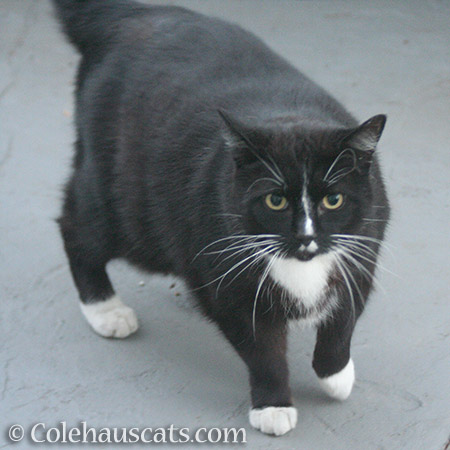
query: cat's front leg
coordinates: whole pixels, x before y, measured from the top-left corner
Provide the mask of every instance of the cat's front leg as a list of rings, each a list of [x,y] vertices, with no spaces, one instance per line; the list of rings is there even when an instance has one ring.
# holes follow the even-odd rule
[[[356,319],[351,312],[342,307],[328,321],[319,326],[317,333],[317,339],[314,354],[313,363],[313,367],[319,378],[319,382],[323,390],[331,397],[338,400],[343,400],[347,399],[352,390],[355,378],[354,364],[350,354],[351,339]]]
[[[286,323],[282,320],[257,324],[253,333],[251,321],[245,321],[240,316],[220,321],[220,327],[247,365],[250,375],[252,408],[249,414],[250,425],[264,433],[280,436],[286,433],[295,427],[297,422],[297,410],[293,407],[289,385],[289,376],[286,355]]]

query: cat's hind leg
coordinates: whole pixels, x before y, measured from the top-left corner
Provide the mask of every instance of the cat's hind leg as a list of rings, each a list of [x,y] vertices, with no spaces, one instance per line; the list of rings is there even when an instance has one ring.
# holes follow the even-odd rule
[[[105,269],[105,265],[97,266],[87,265],[81,262],[79,257],[73,255],[69,250],[67,253],[69,258],[72,275],[80,296],[80,304],[81,310],[87,321],[96,333],[104,337],[124,338],[135,332],[138,328],[138,323],[136,315],[133,309],[125,305],[115,293]]]
[[[138,328],[138,322],[134,310],[124,304],[115,293],[106,271],[106,263],[112,258],[109,250],[108,239],[101,233],[102,227],[97,224],[87,223],[76,217],[69,190],[62,216],[59,220],[60,227],[73,278],[79,294],[81,310],[86,319],[95,332],[104,337],[124,338],[135,332]]]

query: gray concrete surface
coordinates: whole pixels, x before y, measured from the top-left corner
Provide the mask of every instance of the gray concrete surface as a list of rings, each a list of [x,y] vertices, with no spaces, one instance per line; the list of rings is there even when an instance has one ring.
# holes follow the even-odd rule
[[[5,430],[16,422],[28,429],[37,422],[45,422],[49,428],[65,420],[70,427],[85,419],[89,426],[124,426],[247,427],[247,448],[324,450],[371,449],[443,450],[450,434],[449,242],[450,84],[450,3],[437,0],[385,1],[311,1],[189,0],[171,2],[238,22],[264,38],[273,47],[334,94],[361,120],[384,111],[390,118],[379,148],[393,205],[393,219],[387,242],[393,255],[386,251],[383,264],[389,271],[378,272],[382,289],[378,289],[357,328],[352,349],[358,377],[351,399],[342,404],[331,401],[319,390],[310,364],[314,332],[293,330],[289,352],[294,399],[299,411],[299,425],[287,437],[270,438],[250,429],[246,418],[249,405],[247,375],[243,364],[216,330],[191,309],[180,281],[171,289],[172,279],[145,275],[119,262],[109,269],[119,294],[138,312],[141,328],[135,336],[121,342],[96,337],[82,318],[55,222],[61,199],[60,189],[67,176],[74,138],[72,90],[77,56],[59,33],[47,0],[0,0],[0,398],[0,448],[10,446]],[[33,445],[25,439],[17,448],[29,448]]]

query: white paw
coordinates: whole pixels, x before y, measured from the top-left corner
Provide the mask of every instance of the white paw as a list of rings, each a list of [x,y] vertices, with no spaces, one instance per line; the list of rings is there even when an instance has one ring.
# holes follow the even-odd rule
[[[252,409],[249,414],[250,425],[264,433],[279,436],[284,434],[296,427],[297,421],[297,409],[293,407],[267,407],[259,409]]]
[[[319,378],[319,382],[323,390],[329,395],[333,398],[340,400],[344,400],[348,398],[352,390],[355,378],[354,364],[351,358],[350,359],[346,366],[339,372],[328,377],[323,378]]]
[[[124,338],[135,332],[138,328],[138,322],[134,310],[125,305],[116,295],[105,301],[99,301],[95,303],[86,304],[80,303],[81,309],[88,322],[95,331],[102,336],[107,337]]]

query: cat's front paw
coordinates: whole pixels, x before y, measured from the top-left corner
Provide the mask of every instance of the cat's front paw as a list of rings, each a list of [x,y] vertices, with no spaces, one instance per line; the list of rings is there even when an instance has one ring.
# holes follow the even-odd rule
[[[339,372],[328,377],[323,378],[319,378],[319,382],[323,390],[330,396],[338,400],[344,400],[348,398],[352,390],[355,378],[354,364],[351,358],[350,359],[346,366]]]
[[[249,416],[250,425],[264,433],[279,436],[284,434],[296,427],[297,421],[297,409],[293,407],[263,407],[265,408],[251,409]]]
[[[95,332],[104,337],[124,338],[135,332],[138,328],[138,322],[134,310],[125,305],[116,295],[108,300],[85,304],[81,302],[81,309],[85,317]]]

